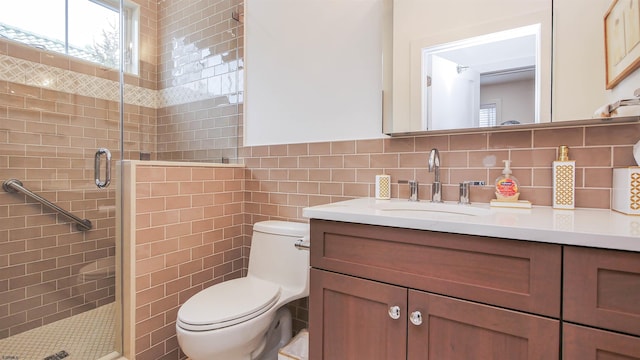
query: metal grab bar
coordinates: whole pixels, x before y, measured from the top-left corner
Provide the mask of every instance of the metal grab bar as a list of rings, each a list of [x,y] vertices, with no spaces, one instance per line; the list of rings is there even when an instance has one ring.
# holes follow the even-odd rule
[[[82,219],[76,216],[54,204],[48,200],[42,197],[23,187],[22,182],[16,179],[11,179],[3,182],[2,186],[5,192],[18,192],[23,194],[31,198],[52,209],[76,223],[76,228],[81,231],[89,230],[92,228],[92,224],[90,220],[86,219]]]

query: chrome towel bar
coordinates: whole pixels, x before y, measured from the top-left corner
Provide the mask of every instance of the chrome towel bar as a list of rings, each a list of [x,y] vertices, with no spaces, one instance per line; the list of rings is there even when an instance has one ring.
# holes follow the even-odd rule
[[[44,198],[23,187],[22,182],[16,179],[10,179],[5,181],[4,181],[2,186],[5,192],[19,192],[37,201],[71,220],[76,223],[77,229],[81,231],[89,230],[93,227],[91,221],[87,219],[82,219],[61,208],[55,204]]]

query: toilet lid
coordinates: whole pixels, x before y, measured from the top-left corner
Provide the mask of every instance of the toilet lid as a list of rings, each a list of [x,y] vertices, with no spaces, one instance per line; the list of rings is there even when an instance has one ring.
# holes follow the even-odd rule
[[[254,317],[266,311],[276,303],[280,295],[280,287],[276,284],[253,277],[245,277],[217,284],[205,289],[188,299],[180,308],[178,312],[178,325],[186,330],[203,331],[233,325]]]

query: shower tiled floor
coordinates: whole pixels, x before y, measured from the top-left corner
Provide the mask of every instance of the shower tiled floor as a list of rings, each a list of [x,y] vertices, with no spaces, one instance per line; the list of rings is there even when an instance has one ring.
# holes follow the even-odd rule
[[[70,355],[63,360],[92,360],[99,359],[108,355],[114,351],[115,345],[114,325],[115,321],[115,303],[111,303],[83,313],[31,330],[0,340],[0,359],[23,360],[42,360],[63,350]]]

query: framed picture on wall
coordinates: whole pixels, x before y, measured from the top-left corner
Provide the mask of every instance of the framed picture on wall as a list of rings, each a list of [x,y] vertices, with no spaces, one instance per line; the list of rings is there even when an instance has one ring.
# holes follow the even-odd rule
[[[640,66],[640,0],[614,0],[606,13],[604,17],[605,56],[606,72],[606,89],[612,89],[627,76]]]

